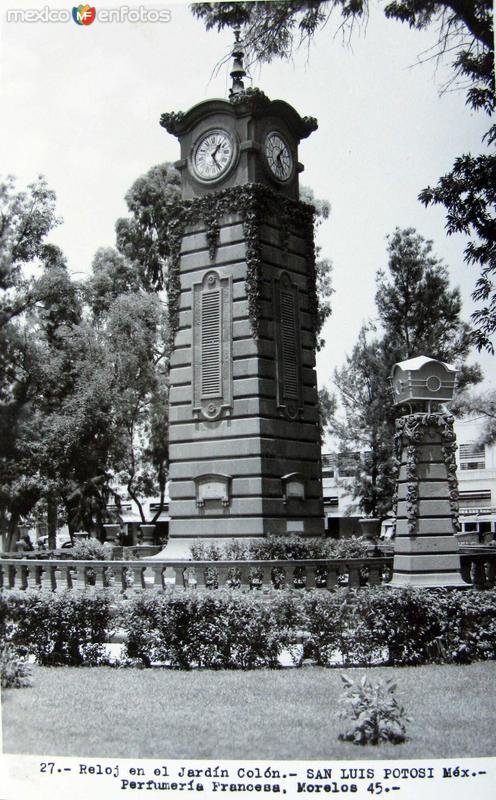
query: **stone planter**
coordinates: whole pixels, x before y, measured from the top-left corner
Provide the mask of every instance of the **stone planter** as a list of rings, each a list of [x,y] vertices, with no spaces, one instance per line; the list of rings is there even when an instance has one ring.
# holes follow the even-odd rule
[[[361,518],[359,521],[362,536],[367,540],[373,543],[377,542],[380,534],[381,528],[381,519],[377,518],[365,517],[367,518]]]
[[[104,524],[103,526],[105,533],[105,541],[111,543],[116,542],[117,544],[119,537],[120,529],[120,525],[116,524]]]

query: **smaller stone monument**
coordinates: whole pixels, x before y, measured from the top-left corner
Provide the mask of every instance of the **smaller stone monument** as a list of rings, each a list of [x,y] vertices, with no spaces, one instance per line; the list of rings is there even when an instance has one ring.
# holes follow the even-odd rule
[[[456,473],[456,438],[453,427],[454,418],[442,404],[452,400],[456,374],[454,367],[431,358],[421,356],[394,364],[391,377],[395,405],[406,407],[409,412],[397,419],[395,440],[396,454],[399,464],[395,502],[396,510],[396,527],[393,586],[451,587],[466,586],[461,577],[458,544],[454,535],[459,530],[458,513],[458,487]]]

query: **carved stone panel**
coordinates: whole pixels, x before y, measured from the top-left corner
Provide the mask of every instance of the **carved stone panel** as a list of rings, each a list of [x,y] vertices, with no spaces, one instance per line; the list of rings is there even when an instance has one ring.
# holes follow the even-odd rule
[[[222,505],[226,507],[230,504],[231,483],[232,479],[230,475],[219,473],[210,473],[198,476],[194,479],[196,487],[196,501],[197,507],[202,508],[209,501],[221,501]]]
[[[297,472],[293,472],[283,476],[281,479],[283,488],[283,493],[284,503],[287,503],[290,499],[305,500],[306,494],[305,480],[302,474]]]

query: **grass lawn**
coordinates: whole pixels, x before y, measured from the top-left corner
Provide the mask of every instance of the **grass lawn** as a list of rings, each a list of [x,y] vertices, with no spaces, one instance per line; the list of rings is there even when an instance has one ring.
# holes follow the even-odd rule
[[[2,692],[3,744],[5,753],[45,754],[65,756],[135,757],[148,758],[289,759],[426,758],[488,756],[495,753],[494,721],[496,714],[495,663],[488,662],[464,666],[439,666],[345,670],[352,678],[367,672],[373,677],[394,676],[398,683],[397,695],[411,717],[408,741],[403,744],[361,747],[338,741],[338,722],[333,715],[341,688],[340,671],[313,667],[275,671],[226,672],[204,671],[181,672],[164,669],[68,668],[33,668],[34,687]]]

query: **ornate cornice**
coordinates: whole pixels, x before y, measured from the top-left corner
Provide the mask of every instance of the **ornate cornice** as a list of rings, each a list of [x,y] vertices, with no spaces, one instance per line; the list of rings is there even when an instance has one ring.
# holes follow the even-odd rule
[[[161,115],[160,120],[160,125],[169,133],[173,135],[177,135],[178,129],[183,121],[185,116],[184,112],[166,112]]]
[[[214,98],[203,101],[190,108],[187,112],[164,112],[160,118],[160,125],[165,128],[167,132],[175,136],[180,136],[185,134],[190,130],[201,120],[214,113],[223,113],[236,117],[250,114],[255,118],[272,117],[281,119],[287,126],[298,141],[307,137],[318,128],[317,120],[313,117],[307,116],[303,117],[289,104],[282,100],[272,100],[261,90],[255,87],[244,89],[234,94],[227,100],[220,98]]]

